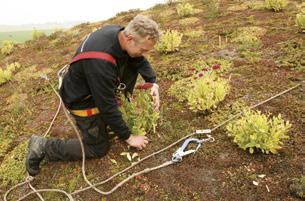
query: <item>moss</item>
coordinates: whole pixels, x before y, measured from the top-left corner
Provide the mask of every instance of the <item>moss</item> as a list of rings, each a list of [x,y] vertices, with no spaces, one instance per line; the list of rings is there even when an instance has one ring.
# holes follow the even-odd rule
[[[183,25],[184,26],[188,25],[193,24],[199,21],[199,19],[195,17],[190,17],[188,18],[187,18],[179,20],[179,24]]]
[[[0,137],[0,157],[3,157],[5,155],[7,151],[10,147],[13,140],[9,138],[5,138],[1,136]]]
[[[291,185],[290,184],[290,188],[289,186],[291,192],[298,197],[303,198],[305,198],[305,176],[300,177],[299,179],[295,179]]]
[[[2,163],[0,167],[0,178],[1,186],[5,186],[10,184],[14,185],[23,180],[25,176],[26,171],[25,168],[25,156],[27,152],[27,147],[28,141],[26,141],[16,147],[15,148],[11,153],[7,154]]]
[[[288,67],[296,70],[305,72],[305,59],[304,57],[305,45],[304,41],[300,40],[291,40],[293,41],[289,41],[281,43],[280,44],[280,48],[282,52],[281,56],[278,59],[276,63],[280,66],[278,67]]]

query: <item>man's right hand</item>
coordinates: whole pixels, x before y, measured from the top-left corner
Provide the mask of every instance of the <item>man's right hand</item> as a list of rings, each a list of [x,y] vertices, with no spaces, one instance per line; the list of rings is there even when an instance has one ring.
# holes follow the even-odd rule
[[[148,143],[148,138],[145,136],[134,135],[130,135],[130,137],[126,140],[125,141],[131,146],[136,148],[140,150],[144,149]]]

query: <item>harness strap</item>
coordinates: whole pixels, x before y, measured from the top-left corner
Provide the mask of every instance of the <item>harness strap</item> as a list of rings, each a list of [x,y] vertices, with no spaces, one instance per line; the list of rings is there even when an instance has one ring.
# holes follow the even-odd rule
[[[87,51],[89,52],[82,52],[80,53],[71,60],[73,61],[69,64],[71,64],[84,59],[99,59],[107,61],[113,64],[114,65],[116,65],[116,61],[114,57],[112,55],[105,52],[91,51]]]
[[[81,110],[69,110],[70,112],[71,113],[77,116],[84,117],[89,117],[99,113],[99,111],[97,107],[93,108],[92,108]]]

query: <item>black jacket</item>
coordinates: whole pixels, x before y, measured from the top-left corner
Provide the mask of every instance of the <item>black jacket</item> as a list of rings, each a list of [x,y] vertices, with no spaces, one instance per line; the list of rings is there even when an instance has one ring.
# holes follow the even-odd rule
[[[135,79],[139,72],[146,82],[156,83],[156,76],[149,63],[144,57],[131,58],[121,47],[118,38],[118,32],[125,28],[115,25],[109,25],[92,33],[87,40],[82,43],[78,49],[75,55],[79,54],[83,44],[83,52],[90,51],[99,51],[111,54],[115,59],[117,63],[116,66],[109,62],[98,59],[88,59],[79,61],[72,64],[67,74],[65,75],[62,86],[60,90],[60,94],[67,107],[71,109],[85,109],[94,107],[98,107],[106,124],[110,126],[113,131],[118,134],[121,139],[128,139],[131,133],[123,119],[115,99],[117,84],[117,78],[120,77],[123,82],[135,83],[135,81],[130,81],[130,78]],[[86,99],[84,98],[90,96],[92,97]],[[124,72],[128,70],[127,74]]]

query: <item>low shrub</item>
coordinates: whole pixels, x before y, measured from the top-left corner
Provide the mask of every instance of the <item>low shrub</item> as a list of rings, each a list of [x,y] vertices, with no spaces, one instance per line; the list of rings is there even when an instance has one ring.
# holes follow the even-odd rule
[[[178,32],[179,31],[173,30],[167,30],[162,36],[160,40],[156,45],[155,47],[158,52],[164,53],[168,53],[172,52],[177,51],[179,46],[180,46],[181,42],[181,41],[183,34]]]
[[[7,40],[3,42],[3,45],[1,49],[1,54],[6,55],[6,56],[11,54],[13,52],[14,48],[14,42],[12,41]]]
[[[8,70],[4,70],[0,69],[0,85],[4,84],[5,83],[10,80],[11,80],[12,76],[12,73]]]
[[[177,10],[178,16],[181,17],[186,17],[191,15],[195,13],[194,12],[193,5],[189,4],[190,3],[186,3],[184,4],[178,4],[176,8]]]
[[[254,149],[260,150],[264,153],[268,153],[270,152],[274,154],[280,149],[282,144],[281,140],[289,137],[285,134],[290,130],[291,125],[288,120],[285,123],[280,114],[277,117],[269,118],[270,115],[263,115],[260,111],[256,111],[246,110],[242,118],[233,122],[229,123],[226,128],[229,136],[233,137],[234,142],[241,148],[245,150],[248,149],[250,153],[254,153]]]
[[[229,85],[227,80],[218,77],[213,74],[209,75],[208,73],[204,73],[202,77],[195,80],[194,79],[192,92],[189,93],[187,97],[187,101],[190,108],[192,110],[196,112],[199,111],[203,111],[216,108],[218,103],[224,100],[225,96],[228,94],[229,90]],[[198,75],[201,76],[200,72]]]
[[[184,102],[186,101],[192,111],[203,111],[210,110],[216,108],[217,104],[223,100],[228,93],[230,88],[227,80],[219,77],[215,71],[221,67],[219,65],[215,65],[210,69],[205,68],[201,71],[197,73],[196,68],[192,69],[196,74],[192,77],[182,79],[176,82],[171,86],[169,90],[169,94],[177,98],[179,101]]]
[[[265,4],[266,8],[272,10],[276,12],[280,11],[286,7],[287,5],[287,1],[285,0],[265,0]]]
[[[32,31],[32,38],[33,40],[37,40],[42,37],[46,36],[47,35],[43,32],[35,29]]]
[[[301,32],[305,32],[305,12],[303,12],[296,15],[296,23],[300,31]]]
[[[266,30],[262,28],[253,26],[254,27],[245,27],[237,29],[232,35],[233,37],[232,42],[235,42],[239,44],[240,45],[240,49],[242,50],[254,48],[259,48],[261,45],[260,37],[265,34]]]
[[[8,65],[7,65],[5,70],[2,70],[0,67],[0,85],[1,85],[12,79],[13,74],[16,70],[20,68],[22,66],[17,62],[13,62],[15,63],[12,63]]]

